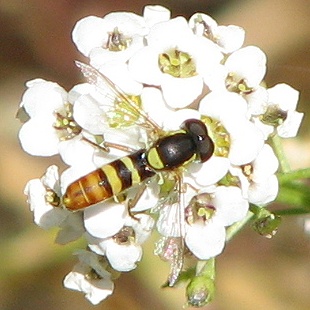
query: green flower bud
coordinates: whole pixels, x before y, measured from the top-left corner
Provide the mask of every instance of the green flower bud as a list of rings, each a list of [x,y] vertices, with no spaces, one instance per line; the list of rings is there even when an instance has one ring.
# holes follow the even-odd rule
[[[257,218],[254,222],[253,225],[253,229],[261,235],[266,237],[269,238],[273,237],[276,233],[281,222],[281,217],[272,213],[266,209],[256,207],[258,208],[251,208],[252,212],[254,211],[255,214]]]
[[[191,281],[188,285],[186,290],[187,300],[187,306],[197,307],[201,307],[207,304],[213,300],[215,293],[215,285],[213,279],[212,279],[207,275],[200,275],[202,276],[197,276],[191,280]]]

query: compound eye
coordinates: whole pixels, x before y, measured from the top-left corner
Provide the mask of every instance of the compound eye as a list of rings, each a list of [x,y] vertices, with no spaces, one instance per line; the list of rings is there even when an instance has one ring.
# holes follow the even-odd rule
[[[195,137],[202,137],[203,140],[203,137],[208,135],[208,132],[206,127],[204,123],[201,121],[197,119],[187,119],[189,120],[185,120],[180,127],[182,129],[183,129],[192,136]]]
[[[197,156],[198,154],[200,158],[200,162],[203,163],[207,161],[213,154],[214,150],[214,144],[210,137],[208,136],[206,136],[204,140],[202,140],[198,141],[197,146]]]
[[[181,129],[185,130],[192,138],[196,146],[196,153],[199,158],[200,162],[204,162],[208,160],[213,154],[214,150],[214,144],[210,137],[209,137],[207,128],[203,122],[197,119],[189,119],[185,121],[181,124]]]

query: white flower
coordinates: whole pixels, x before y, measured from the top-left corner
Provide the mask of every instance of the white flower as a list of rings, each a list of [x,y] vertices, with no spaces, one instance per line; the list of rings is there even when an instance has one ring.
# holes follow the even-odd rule
[[[220,122],[225,128],[229,134],[231,143],[230,144],[229,158],[232,164],[244,164],[249,162],[256,157],[263,144],[263,137],[259,130],[247,119],[247,105],[245,100],[237,94],[226,91],[214,91],[205,96],[200,102],[199,109],[201,114],[212,118]]]
[[[211,220],[206,224],[200,222],[191,226],[188,229],[186,234],[185,241],[187,246],[190,250],[198,259],[205,260],[218,255],[223,251],[225,243],[225,238],[226,234],[225,231],[225,227],[221,223]]]
[[[58,148],[60,140],[59,130],[55,129],[56,118],[55,111],[62,110],[67,102],[67,92],[61,87],[58,84],[40,79],[36,79],[26,83],[27,89],[23,96],[20,107],[24,108],[30,118],[22,127],[19,133],[19,139],[24,150],[31,155],[50,156],[58,153]]]
[[[193,253],[197,257],[204,260],[217,255],[221,253],[224,247],[226,234],[225,231],[225,227],[243,219],[246,215],[249,207],[248,201],[243,197],[240,188],[233,186],[218,186],[212,194],[201,194],[202,202],[197,201],[197,204],[189,205],[189,211],[186,212],[187,219],[185,241],[187,246]],[[193,215],[193,219],[189,218]]]
[[[127,272],[136,268],[136,263],[141,260],[142,254],[142,249],[141,244],[148,238],[152,231],[154,224],[154,220],[149,216],[145,214],[137,214],[135,219],[128,216],[124,224],[124,227],[118,231],[115,235],[109,238],[104,238],[100,239],[88,236],[88,240],[90,249],[98,254],[106,256],[113,269],[123,272]]]
[[[34,179],[29,181],[26,186],[24,192],[27,195],[30,208],[34,215],[34,221],[36,224],[44,229],[49,229],[53,227],[59,227],[61,228],[55,241],[63,244],[78,239],[84,232],[82,217],[78,214],[72,213],[60,207],[56,207],[46,199],[48,197],[53,198],[49,194],[61,197],[58,170],[58,168],[54,165],[48,168],[44,176],[40,179]]]
[[[29,181],[26,185],[24,192],[25,195],[27,195],[27,200],[31,210],[34,214],[34,220],[36,224],[45,229],[48,229],[55,226],[58,226],[68,215],[67,211],[61,208],[56,208],[52,205],[46,200],[47,196],[47,190],[50,189],[51,190],[60,196],[59,178],[58,171],[58,167],[54,165],[48,168],[45,175],[40,179],[34,179]]]
[[[125,62],[137,51],[143,46],[143,41],[144,35],[148,32],[148,28],[145,23],[144,18],[133,13],[123,12],[115,12],[109,14],[102,18],[91,16],[86,17],[77,22],[74,28],[72,35],[73,41],[81,53],[90,58],[90,63],[96,67],[98,67],[110,61],[118,61]]]
[[[275,174],[278,168],[279,164],[278,160],[274,153],[272,149],[268,144],[265,144],[254,161],[242,167],[230,167],[231,174],[238,177],[241,183],[242,190],[243,192],[243,196],[249,200],[249,202],[259,206],[265,205],[275,199],[278,193],[278,180]]]
[[[195,34],[206,37],[211,40],[219,46],[224,53],[229,53],[233,52],[238,49],[242,46],[244,41],[245,33],[244,29],[240,27],[232,25],[226,26],[219,26],[215,20],[209,16],[203,13],[195,13],[189,20],[189,24]]]
[[[84,236],[89,251],[77,251],[79,262],[64,280],[64,286],[82,292],[91,303],[97,304],[112,294],[114,275],[135,269],[142,259],[144,242],[149,238],[155,227],[161,236],[154,253],[170,263],[169,286],[182,281],[185,255],[189,252],[193,254],[191,259],[207,260],[220,254],[225,246],[227,228],[245,219],[251,203],[261,207],[273,201],[278,194],[279,184],[276,174],[279,165],[277,157],[265,140],[276,131],[280,137],[295,137],[304,114],[296,111],[298,92],[286,84],[279,84],[267,90],[262,81],[266,72],[266,55],[256,46],[243,47],[245,34],[243,28],[233,25],[223,26],[204,13],[195,13],[188,22],[183,16],[171,19],[169,10],[159,5],[145,6],[142,16],[126,12],[115,12],[102,17],[88,16],[77,22],[72,34],[73,40],[80,52],[87,57],[90,65],[75,62],[88,82],[74,86],[68,93],[58,84],[39,79],[28,82],[20,107],[20,112],[26,112],[29,118],[20,130],[19,137],[24,150],[33,155],[48,156],[58,154],[67,167],[59,178],[57,166],[50,166],[42,178],[28,181],[25,190],[35,223],[44,229],[59,227],[56,243],[65,244]],[[180,154],[184,145],[184,160],[179,164],[174,152]],[[207,128],[201,128],[195,120],[200,120]],[[155,168],[161,160],[165,169]]]
[[[273,87],[267,90],[268,94],[268,100],[265,106],[265,110],[260,117],[254,119],[255,124],[261,129],[264,134],[266,139],[273,132],[274,128],[276,128],[278,135],[283,138],[290,138],[296,136],[302,120],[303,118],[303,113],[297,112],[296,109],[298,101],[299,93],[294,89],[290,86],[286,84],[278,84]]]
[[[229,55],[225,62],[225,66],[228,70],[228,74],[227,87],[233,87],[238,86],[239,83],[244,84],[246,88],[257,88],[261,82],[265,75],[266,71],[266,55],[258,47],[254,46],[247,46],[236,51]]]
[[[216,45],[207,39],[193,35],[185,19],[181,17],[178,17],[165,22],[158,23],[152,27],[147,37],[147,46],[138,51],[129,61],[129,69],[136,80],[149,85],[161,86],[166,103],[172,108],[182,108],[188,105],[199,96],[202,91],[203,83],[202,76],[219,64],[223,56]]]
[[[84,293],[86,298],[93,304],[95,305],[103,300],[113,293],[114,288],[114,284],[111,279],[111,274],[107,271],[103,265],[100,260],[100,256],[97,255],[88,251],[81,251],[76,252],[80,261],[73,269],[64,279],[64,286],[70,289],[79,291]]]

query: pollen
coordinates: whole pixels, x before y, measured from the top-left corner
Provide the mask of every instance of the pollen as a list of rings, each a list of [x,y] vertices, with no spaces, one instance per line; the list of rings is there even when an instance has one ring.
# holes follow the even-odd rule
[[[162,72],[169,74],[174,77],[181,78],[186,78],[191,77],[197,75],[195,62],[188,53],[183,52],[176,49],[173,49],[159,55],[159,67]]]

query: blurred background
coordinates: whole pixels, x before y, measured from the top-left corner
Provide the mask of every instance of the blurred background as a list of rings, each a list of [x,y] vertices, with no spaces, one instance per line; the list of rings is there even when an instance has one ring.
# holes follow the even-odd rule
[[[0,166],[0,310],[38,309],[51,310],[85,310],[94,308],[84,298],[82,294],[67,290],[62,287],[62,280],[76,262],[71,253],[77,245],[62,247],[54,244],[55,231],[46,232],[34,225],[23,191],[26,182],[43,174],[48,165],[57,162],[57,158],[35,158],[27,155],[20,149],[17,134],[21,125],[15,116],[21,97],[25,89],[25,81],[38,77],[57,82],[68,90],[83,79],[73,63],[75,59],[84,60],[71,41],[71,31],[77,20],[88,15],[102,16],[112,11],[131,11],[140,14],[147,1],[59,0],[50,1],[44,0],[0,0],[0,107],[1,111],[0,134],[1,141]],[[281,82],[286,82],[301,92],[298,110],[306,113],[298,138],[285,141],[285,146],[292,168],[310,167],[309,111],[310,93],[310,0],[252,0],[213,0],[159,1],[154,4],[161,4],[171,9],[173,16],[180,15],[187,17],[198,11],[205,12],[224,25],[233,24],[244,27],[246,31],[246,45],[256,45],[266,52],[268,59],[267,86],[272,86]],[[247,228],[227,246],[225,252],[217,259],[217,293],[215,301],[205,309],[217,310],[310,309],[310,235],[304,234],[302,217],[283,218],[283,223],[275,237],[270,240],[259,236]],[[135,271],[123,275],[116,282],[115,293],[94,309],[152,309],[182,309],[185,300],[183,289],[161,289],[160,285],[166,280],[168,266],[152,255],[152,242],[146,245],[144,259]]]

